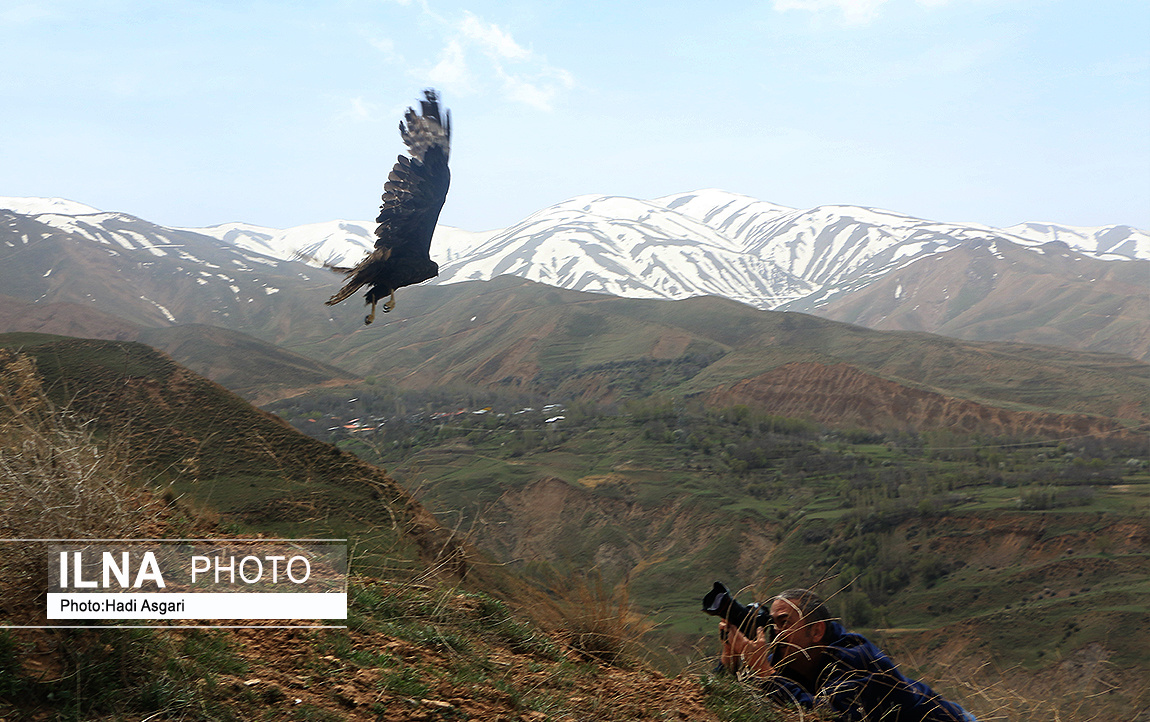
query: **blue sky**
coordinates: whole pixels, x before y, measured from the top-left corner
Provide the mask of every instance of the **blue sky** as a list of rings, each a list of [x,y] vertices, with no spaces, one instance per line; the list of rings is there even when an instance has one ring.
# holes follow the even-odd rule
[[[670,2],[382,0],[292,1],[1,0],[0,10],[0,195],[63,197],[169,225],[200,226],[240,220],[277,228],[338,218],[373,218],[384,176],[402,147],[395,127],[403,110],[429,85],[439,88],[454,117],[453,186],[440,221],[474,231],[509,226],[532,212],[575,195],[597,193],[649,198],[711,186],[802,209],[824,204],[864,204],[932,219],[1004,226],[1030,220],[1089,226],[1122,223],[1150,229],[1150,4],[1142,0],[774,0],[770,2]]]

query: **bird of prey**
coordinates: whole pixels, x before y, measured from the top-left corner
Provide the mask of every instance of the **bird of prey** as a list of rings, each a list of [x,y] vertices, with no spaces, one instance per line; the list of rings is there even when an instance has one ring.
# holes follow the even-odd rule
[[[441,107],[437,92],[430,89],[424,91],[420,115],[409,107],[398,128],[411,158],[400,154],[386,181],[377,223],[375,249],[354,268],[328,267],[347,276],[342,288],[325,303],[330,306],[341,302],[366,285],[370,286],[365,295],[365,302],[372,306],[364,321],[365,325],[373,323],[378,300],[389,297],[382,307],[385,313],[395,308],[395,290],[438,276],[438,266],[430,257],[430,243],[449,188],[450,176],[448,165],[451,132],[450,113]]]

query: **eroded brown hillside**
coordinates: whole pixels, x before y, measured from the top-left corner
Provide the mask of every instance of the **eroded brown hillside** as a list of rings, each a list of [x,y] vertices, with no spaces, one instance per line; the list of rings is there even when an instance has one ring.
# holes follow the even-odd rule
[[[698,561],[719,545],[732,553],[716,567],[746,579],[757,575],[776,544],[776,525],[745,517],[735,522],[739,543],[729,550],[723,542],[731,533],[731,520],[680,496],[655,504],[628,497],[626,476],[619,474],[584,478],[576,486],[554,477],[543,477],[521,489],[504,494],[487,512],[488,524],[479,539],[501,559],[563,563],[579,549],[585,565],[612,576],[641,576],[651,565],[673,560],[680,562]],[[614,486],[617,496],[604,495],[601,491]]]
[[[847,364],[792,363],[706,394],[707,403],[714,406],[754,405],[772,414],[810,419],[828,424],[879,430],[921,430],[946,429],[968,433],[977,432],[1018,437],[1071,438],[1085,436],[1124,436],[1131,434],[1114,420],[1080,414],[1059,414],[1009,410],[905,386],[861,371]]]

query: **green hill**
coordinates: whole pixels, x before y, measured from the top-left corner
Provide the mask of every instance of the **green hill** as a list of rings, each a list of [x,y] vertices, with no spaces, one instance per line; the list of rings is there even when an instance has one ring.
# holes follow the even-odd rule
[[[202,325],[182,325],[164,328],[143,329],[136,340],[165,352],[182,365],[220,384],[254,404],[259,405],[312,388],[347,384],[359,380],[342,369],[307,358],[251,336],[219,327]]]
[[[558,397],[609,400],[659,393],[690,395],[727,387],[793,363],[844,364],[897,384],[1013,410],[1084,414],[1142,422],[1150,418],[1150,365],[1123,356],[1019,344],[959,341],[923,333],[881,332],[801,314],[760,311],[735,302],[710,297],[673,301],[647,301],[560,290],[516,278],[502,277],[489,282],[406,289],[404,303],[380,322],[348,335],[289,345],[295,351],[404,388],[426,389],[454,384],[550,393]]]
[[[353,550],[369,568],[385,557],[400,567],[422,568],[421,551],[435,556],[450,537],[384,472],[330,446],[300,434],[278,418],[257,409],[223,387],[193,373],[144,344],[47,337],[34,334],[2,334],[0,348],[17,350],[33,359],[49,397],[81,419],[93,419],[100,434],[113,434],[132,447],[133,465],[145,473],[153,488],[196,507],[208,510],[239,531],[269,533],[301,537],[345,537],[359,540],[363,547]]]
[[[562,599],[547,599],[537,618],[552,617],[546,633],[521,612],[545,597],[516,594],[530,589],[488,564],[456,542],[383,473],[336,449],[309,439],[140,344],[55,339],[31,334],[0,337],[0,497],[0,527],[7,533],[51,528],[55,537],[169,538],[348,534],[352,569],[346,627],[253,626],[216,628],[101,622],[88,625],[44,627],[41,550],[25,536],[0,546],[0,717],[16,720],[67,719],[301,720],[378,719],[536,719],[573,714],[618,722],[663,719],[661,709],[681,709],[696,719],[718,722],[698,681],[666,678],[637,661],[616,632],[629,629],[611,595],[584,599],[605,606],[594,616]],[[510,581],[502,594],[517,601],[515,608],[478,589],[493,590]],[[719,696],[728,705],[754,701],[736,691]],[[95,517],[115,508],[117,519]]]
[[[74,303],[28,303],[0,293],[0,333],[31,333],[121,341],[140,341],[167,353],[184,366],[221,384],[250,401],[260,404],[297,393],[306,388],[352,382],[356,378],[347,371],[310,359],[249,335],[217,326],[194,324],[156,327],[141,326],[87,306]]]

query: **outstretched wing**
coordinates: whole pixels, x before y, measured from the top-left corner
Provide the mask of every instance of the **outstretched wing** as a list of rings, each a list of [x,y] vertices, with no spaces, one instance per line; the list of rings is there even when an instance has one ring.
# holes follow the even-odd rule
[[[385,184],[376,232],[376,248],[389,248],[393,254],[429,256],[431,239],[449,188],[450,114],[444,111],[434,90],[426,90],[419,115],[410,107],[399,127],[401,136],[408,148],[411,157],[399,156]]]
[[[398,128],[411,156],[399,156],[385,184],[381,207],[377,222],[375,250],[353,268],[328,267],[347,275],[344,286],[326,302],[329,306],[341,302],[366,285],[371,285],[366,297],[373,310],[364,323],[371,323],[376,301],[400,287],[420,282],[437,275],[437,265],[430,260],[430,244],[450,183],[448,160],[450,145],[450,115],[441,107],[436,91],[426,89],[419,114],[409,107]]]

